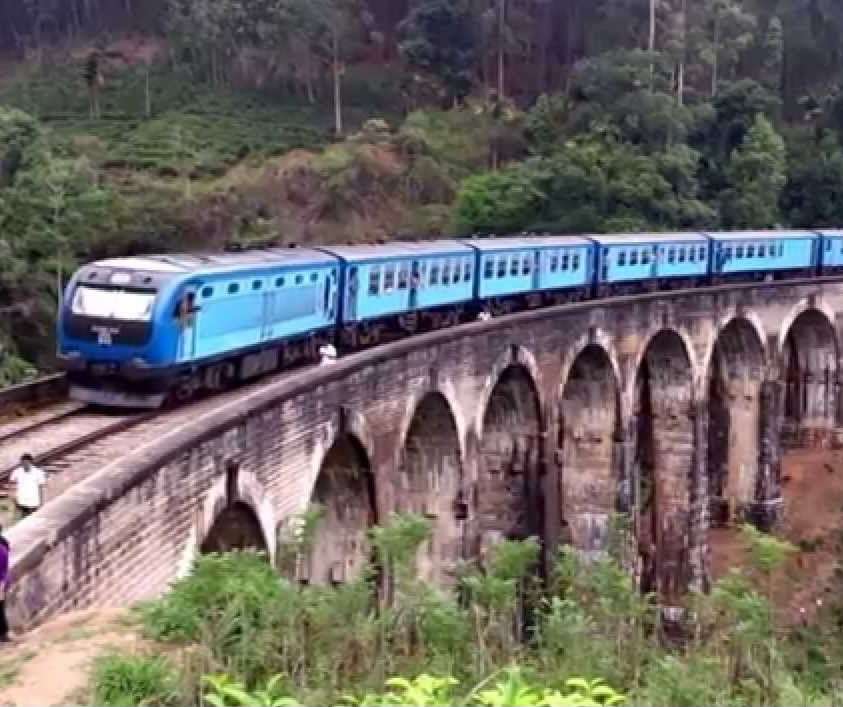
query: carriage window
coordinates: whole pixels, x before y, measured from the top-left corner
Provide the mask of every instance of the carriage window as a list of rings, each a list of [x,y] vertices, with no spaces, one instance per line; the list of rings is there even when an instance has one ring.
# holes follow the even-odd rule
[[[451,264],[450,260],[446,260],[444,264],[443,272],[442,277],[442,285],[449,285],[451,276]]]
[[[684,247],[680,247],[678,253],[678,260],[681,264],[682,263],[686,261],[686,248]]]
[[[258,290],[262,289],[262,281],[261,281],[255,280],[257,281],[253,281],[252,288],[254,290]]]
[[[570,258],[569,254],[566,252],[562,254],[561,267],[562,271],[567,271],[569,268],[569,264]]]
[[[617,262],[619,266],[625,266],[626,264],[626,252],[624,251],[619,251]]]
[[[235,283],[233,283],[228,286],[228,293],[230,294],[234,294],[238,292],[239,290],[239,284]]]
[[[440,266],[438,261],[432,264],[430,271],[430,285],[438,285],[440,281]]]
[[[379,295],[380,283],[380,266],[374,266],[370,269],[369,276],[369,295],[374,296]]]
[[[629,263],[631,265],[637,265],[638,263],[638,258],[639,254],[638,250],[633,250],[630,252]]]
[[[398,280],[398,289],[408,289],[409,275],[406,262],[399,265]]]
[[[472,277],[472,264],[470,260],[466,260],[464,264],[463,279],[466,282],[470,281]]]
[[[676,259],[676,248],[672,247],[668,249],[668,263],[671,264],[675,263]]]
[[[648,265],[650,262],[650,251],[645,249],[641,253],[641,264],[644,265]]]
[[[575,271],[579,269],[580,257],[579,253],[575,253],[572,257],[572,265],[571,269]]]
[[[702,245],[699,249],[698,254],[698,258],[701,263],[705,260],[706,252],[706,248]]]
[[[319,277],[318,273],[315,273],[315,272],[311,274],[310,278],[311,282],[317,282]]]
[[[494,274],[494,259],[487,256],[484,262],[484,279],[491,279]]]
[[[525,254],[523,257],[522,271],[522,275],[529,275],[531,271],[532,267],[531,258],[531,254]]]
[[[692,247],[688,249],[688,258],[689,262],[695,262],[696,260],[696,248]]]
[[[501,278],[505,277],[506,273],[507,263],[505,256],[499,256],[497,267],[497,277]]]
[[[519,272],[520,260],[520,255],[515,255],[511,257],[510,266],[510,276],[517,276]]]
[[[283,287],[285,283],[285,278],[283,277],[278,277],[275,281],[276,288],[277,287]]]
[[[825,249],[828,253],[831,249],[831,242],[830,240],[826,240],[825,243]]]
[[[724,255],[727,260],[730,260],[732,257],[732,248],[733,247],[729,246],[724,249]]]
[[[748,246],[747,247],[747,258],[751,258],[755,257],[755,247],[754,245],[750,245]]]
[[[736,258],[741,260],[744,256],[744,246],[740,245],[738,245],[735,250]]]
[[[389,265],[384,268],[384,283],[383,290],[386,294],[394,290],[395,284],[395,271],[394,266]]]
[[[559,259],[557,254],[554,253],[550,256],[549,265],[550,272],[556,272],[558,269]]]
[[[202,289],[202,297],[205,298],[210,298],[213,294],[213,288],[211,287],[206,287]]]
[[[783,243],[779,243],[779,249],[778,251],[779,257],[783,257],[783,252],[784,248]]]

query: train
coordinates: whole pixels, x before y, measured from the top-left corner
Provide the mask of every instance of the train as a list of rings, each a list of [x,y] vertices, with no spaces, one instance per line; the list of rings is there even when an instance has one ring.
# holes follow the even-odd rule
[[[218,253],[148,255],[100,260],[80,267],[65,287],[58,317],[58,366],[66,372],[72,399],[104,407],[152,409],[230,387],[272,372],[318,360],[320,348],[330,344],[343,354],[418,333],[440,329],[479,318],[548,306],[641,293],[749,282],[829,276],[843,273],[843,231],[767,231],[578,235],[530,234],[320,247],[266,247]]]

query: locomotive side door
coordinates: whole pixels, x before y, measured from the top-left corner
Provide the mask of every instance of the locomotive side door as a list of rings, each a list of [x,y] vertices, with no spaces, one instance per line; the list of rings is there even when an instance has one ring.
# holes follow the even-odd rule
[[[193,359],[196,354],[197,318],[200,308],[196,303],[196,286],[190,285],[185,289],[180,298],[177,310],[177,316],[179,331],[178,361],[186,361]]]

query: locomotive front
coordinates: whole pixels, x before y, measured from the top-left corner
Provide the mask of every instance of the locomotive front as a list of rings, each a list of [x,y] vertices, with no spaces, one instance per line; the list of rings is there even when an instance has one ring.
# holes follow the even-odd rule
[[[162,262],[137,258],[103,260],[80,268],[66,288],[58,323],[58,365],[67,372],[71,398],[95,404],[124,407],[154,408],[161,405],[172,382],[178,335],[173,318],[166,315],[179,272]]]

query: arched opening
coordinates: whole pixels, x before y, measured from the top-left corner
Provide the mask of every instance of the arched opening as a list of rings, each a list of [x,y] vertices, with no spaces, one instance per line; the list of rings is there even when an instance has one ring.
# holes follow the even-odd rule
[[[591,344],[578,355],[563,386],[558,446],[561,453],[563,500],[562,517],[567,529],[564,539],[580,550],[589,554],[606,551],[610,517],[613,512],[626,509],[628,494],[622,493],[618,472],[620,431],[619,396],[618,385],[609,357],[603,349]]]
[[[268,547],[260,523],[253,509],[247,504],[239,500],[225,507],[217,517],[200,548],[201,554],[224,553],[239,550],[251,550],[267,553]]]
[[[466,555],[464,519],[457,510],[462,488],[462,471],[457,427],[447,400],[440,393],[429,393],[418,404],[409,428],[396,481],[396,505],[398,511],[418,513],[428,518],[432,526],[432,538],[419,552],[419,574],[422,579],[442,585],[452,584],[457,563]]]
[[[792,446],[798,445],[813,446],[825,441],[836,422],[835,384],[837,376],[837,339],[832,323],[820,311],[811,309],[800,314],[794,321],[787,333],[782,353],[785,389],[785,418],[784,441]]]
[[[637,371],[635,417],[633,428],[635,436],[634,476],[637,480],[638,531],[642,590],[655,592],[667,602],[674,602],[686,591],[690,578],[690,506],[694,443],[692,412],[692,373],[689,355],[681,338],[676,332],[665,330],[658,333],[650,342]]]
[[[493,389],[484,414],[481,444],[480,464],[476,500],[477,533],[475,553],[501,539],[523,539],[532,535],[541,536],[542,524],[542,510],[539,495],[541,452],[540,427],[540,402],[530,375],[522,365],[512,365],[505,369]]]
[[[334,584],[354,581],[360,577],[370,558],[370,548],[366,532],[376,523],[374,482],[366,453],[354,437],[344,435],[334,443],[323,460],[311,500],[321,511],[312,540],[304,579],[313,584]]]
[[[709,416],[707,453],[708,487],[712,526],[724,525],[743,516],[745,510],[755,499],[759,460],[761,424],[760,415],[760,402],[764,363],[763,344],[751,324],[743,319],[734,319],[718,334],[709,368]]]

